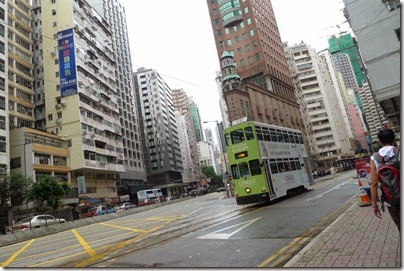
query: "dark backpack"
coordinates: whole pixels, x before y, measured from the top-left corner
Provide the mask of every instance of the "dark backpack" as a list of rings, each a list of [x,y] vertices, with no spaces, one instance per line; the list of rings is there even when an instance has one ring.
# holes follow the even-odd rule
[[[386,156],[382,157],[379,152],[373,155],[373,156],[379,164],[378,173],[379,186],[381,191],[381,197],[382,209],[384,206],[384,202],[388,203],[392,206],[400,206],[400,163],[398,159],[399,149],[394,146],[394,156],[390,158],[391,157]]]

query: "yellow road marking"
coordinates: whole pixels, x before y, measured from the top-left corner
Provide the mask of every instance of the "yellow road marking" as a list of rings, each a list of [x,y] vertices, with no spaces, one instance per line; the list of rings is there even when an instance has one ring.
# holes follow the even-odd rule
[[[302,237],[298,237],[281,249],[279,250],[274,254],[259,265],[257,266],[259,267],[263,267],[277,257],[290,247],[295,243],[299,241],[301,238]]]
[[[136,229],[120,226],[115,225],[108,223],[99,223],[102,225],[113,227],[117,228],[131,231],[136,232],[146,232],[148,231]]]
[[[91,256],[95,256],[97,254],[95,250],[91,248],[91,247],[81,236],[74,228],[72,231],[73,233],[76,237],[86,252]]]
[[[29,246],[37,239],[33,239],[31,240],[15,253],[2,264],[1,267],[5,267],[7,266],[20,254]]]
[[[147,232],[145,232],[135,237],[120,243],[116,246],[112,247],[105,252],[94,256],[90,258],[75,265],[74,267],[85,267],[90,264],[104,257],[114,251],[138,240],[141,239],[149,234],[154,231],[155,231],[160,228],[165,226],[170,223],[176,220],[175,218],[171,220],[166,222],[159,226],[158,226]]]
[[[300,244],[302,244],[310,238],[307,237],[302,239],[299,242],[286,253],[275,262],[271,265],[271,267],[275,267],[280,263],[282,262],[288,257],[302,245]]]

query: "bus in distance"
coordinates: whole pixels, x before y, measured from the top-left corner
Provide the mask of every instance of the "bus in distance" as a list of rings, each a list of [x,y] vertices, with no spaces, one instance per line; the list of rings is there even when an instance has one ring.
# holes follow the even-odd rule
[[[253,121],[247,121],[242,123],[236,124],[224,130],[224,135],[229,165],[229,169],[233,182],[236,201],[238,205],[264,202],[268,202],[278,198],[282,197],[295,190],[306,190],[312,181],[312,177],[309,163],[301,131],[294,129]]]

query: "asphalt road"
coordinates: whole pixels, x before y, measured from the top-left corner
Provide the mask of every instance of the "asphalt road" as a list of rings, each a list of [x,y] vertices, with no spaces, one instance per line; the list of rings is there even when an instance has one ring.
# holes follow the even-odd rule
[[[234,198],[223,198],[223,193],[213,193],[138,213],[50,235],[29,240],[0,248],[0,266],[5,267],[125,267],[133,268],[158,267],[170,268],[174,267],[280,267],[353,203],[358,190],[357,181],[353,179],[354,171],[341,173],[338,177],[313,186],[307,192],[267,205],[259,205],[237,206]]]

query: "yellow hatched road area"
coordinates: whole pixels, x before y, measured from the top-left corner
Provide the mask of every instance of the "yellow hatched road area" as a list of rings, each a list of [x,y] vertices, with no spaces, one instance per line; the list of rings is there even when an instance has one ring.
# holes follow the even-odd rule
[[[175,216],[143,218],[139,219],[124,219],[122,218],[94,224],[26,241],[3,247],[0,247],[0,267],[56,267],[60,264],[74,260],[79,262],[74,267],[83,267],[103,257],[107,254],[143,238],[182,217],[180,214]]]

